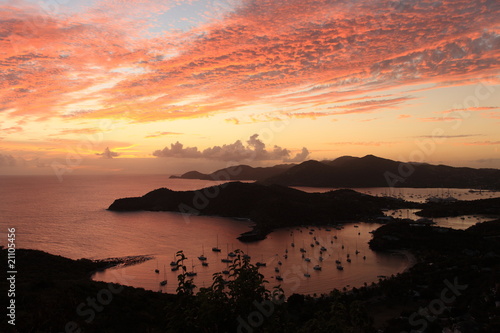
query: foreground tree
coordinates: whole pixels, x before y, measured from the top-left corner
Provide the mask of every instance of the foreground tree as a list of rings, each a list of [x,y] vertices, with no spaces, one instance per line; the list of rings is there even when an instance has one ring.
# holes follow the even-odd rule
[[[245,332],[244,327],[248,327],[247,319],[264,307],[268,313],[273,312],[283,301],[284,296],[282,289],[278,287],[272,292],[266,289],[264,276],[258,271],[258,267],[250,263],[250,259],[240,250],[235,250],[236,256],[228,270],[227,278],[220,272],[213,274],[213,284],[207,288],[201,288],[195,296],[193,290],[195,286],[192,279],[188,278],[183,261],[187,259],[181,250],[177,254],[177,266],[183,271],[178,277],[179,285],[177,289],[179,299],[174,306],[167,308],[168,313],[169,331],[174,332],[235,332],[239,329]],[[263,330],[270,322],[263,318],[271,315],[266,316],[261,313],[259,319],[259,329]]]

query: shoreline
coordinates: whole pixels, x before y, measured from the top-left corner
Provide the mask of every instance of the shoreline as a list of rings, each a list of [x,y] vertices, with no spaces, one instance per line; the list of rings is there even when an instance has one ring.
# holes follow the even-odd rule
[[[405,257],[406,262],[406,266],[404,270],[401,272],[403,273],[408,271],[419,262],[416,256],[408,250],[404,250],[400,249],[402,250],[393,250],[387,251],[390,253],[397,254]]]

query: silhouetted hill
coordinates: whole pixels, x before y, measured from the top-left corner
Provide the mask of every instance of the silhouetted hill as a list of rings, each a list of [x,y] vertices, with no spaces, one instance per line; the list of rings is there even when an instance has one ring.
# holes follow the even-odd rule
[[[478,169],[463,167],[454,167],[443,165],[434,165],[423,163],[393,161],[371,155],[361,157],[343,156],[331,161],[322,161],[308,160],[297,165],[293,164],[254,168],[246,165],[236,166],[218,170],[210,174],[205,174],[195,171],[191,171],[179,176],[170,176],[174,178],[212,180],[255,180],[267,184],[277,184],[287,186],[334,187],[340,188],[345,187],[351,188],[362,187],[396,187],[435,188],[476,188],[500,190],[500,169]]]
[[[85,259],[74,260],[40,251],[16,248],[16,266],[20,268],[15,281],[15,295],[16,317],[15,326],[7,323],[11,318],[5,315],[0,322],[0,332],[38,332],[42,333],[57,332],[86,332],[90,333],[109,332],[163,332],[167,322],[164,308],[166,304],[173,303],[177,300],[176,295],[165,294],[111,283],[91,281],[90,276],[95,272],[117,264],[117,260],[96,261]],[[9,280],[4,277],[0,282],[0,288],[7,294]],[[0,259],[7,264],[8,250],[0,248]],[[122,281],[126,282],[129,277],[125,272]],[[98,308],[94,308],[89,304],[93,300]],[[8,297],[3,297],[5,303]]]
[[[197,171],[190,171],[185,173],[180,176],[172,176],[169,178],[179,179],[190,179],[213,180],[262,180],[274,176],[295,165],[296,164],[283,164],[270,167],[253,167],[246,165],[233,166],[221,169],[209,174],[204,174]]]
[[[411,223],[394,222],[382,226],[373,232],[373,239],[369,242],[371,250],[382,251],[407,249],[415,254],[436,256],[438,252],[440,256],[454,255],[459,255],[467,249],[484,252],[484,254],[493,251],[498,252],[500,249],[500,244],[496,238],[500,235],[500,220],[495,220],[476,224],[464,230],[459,230],[434,226],[417,226]]]
[[[294,189],[277,185],[266,185],[255,183],[249,183],[232,182],[199,190],[178,192],[163,188],[152,191],[141,197],[117,199],[109,206],[108,210],[121,211],[134,211],[138,210],[159,211],[171,211],[185,213],[250,219],[256,223],[256,230],[263,236],[274,228],[288,226],[308,224],[324,224],[342,221],[372,219],[383,215],[380,209],[388,208],[417,207],[417,204],[409,203],[399,199],[376,197],[364,194],[351,190],[340,190],[323,193],[308,193]]]
[[[453,167],[442,165],[435,165],[420,163],[405,163],[377,157],[372,155],[368,155],[360,158],[345,156],[332,161],[306,161],[275,176],[265,179],[262,183],[269,184],[277,184],[291,186],[336,187],[402,187],[477,188],[500,189],[500,169],[478,169],[462,167]]]
[[[481,214],[500,215],[500,198],[487,198],[489,199],[467,200],[443,203],[436,203],[430,202],[423,205],[422,210],[416,213],[417,215],[427,217],[449,217],[466,215]]]

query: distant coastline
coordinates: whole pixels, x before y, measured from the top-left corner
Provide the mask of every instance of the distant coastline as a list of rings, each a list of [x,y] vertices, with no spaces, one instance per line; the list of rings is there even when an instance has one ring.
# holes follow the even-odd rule
[[[277,228],[304,225],[330,225],[343,222],[369,221],[383,223],[390,222],[393,218],[385,217],[382,210],[391,209],[419,209],[418,215],[428,218],[464,215],[469,214],[490,214],[500,216],[500,198],[494,198],[464,201],[458,200],[451,202],[446,200],[424,203],[416,203],[388,197],[377,197],[345,189],[319,193],[309,193],[278,185],[267,185],[260,183],[231,182],[194,191],[174,191],[164,188],[154,190],[141,197],[133,197],[117,199],[107,208],[112,211],[170,211],[184,214],[218,216],[255,222],[254,229],[244,233],[237,239],[244,241],[257,241],[265,238],[268,233]],[[413,223],[417,222],[409,219],[400,219],[404,222]]]
[[[331,161],[319,161],[311,160],[296,164],[283,164],[270,167],[253,167],[246,165],[238,165],[222,169],[206,174],[196,171],[190,171],[178,176],[174,174],[171,178],[210,180],[223,181],[252,180],[267,184],[276,184],[286,186],[326,187],[346,188],[367,187],[397,187],[430,188],[468,188],[482,190],[500,190],[500,169],[479,169],[422,163],[397,161],[386,159],[371,155],[359,157],[344,156]]]

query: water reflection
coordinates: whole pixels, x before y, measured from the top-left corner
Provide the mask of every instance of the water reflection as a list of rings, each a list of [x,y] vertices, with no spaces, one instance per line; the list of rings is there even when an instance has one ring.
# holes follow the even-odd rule
[[[376,224],[361,223],[345,225],[340,231],[330,227],[305,227],[290,229],[280,229],[270,234],[266,240],[254,243],[246,244],[230,239],[219,237],[220,252],[206,251],[217,244],[215,238],[203,244],[199,242],[177,242],[177,250],[183,250],[188,259],[185,263],[189,270],[194,270],[197,274],[194,280],[197,287],[208,287],[211,283],[213,273],[225,270],[229,264],[221,262],[228,257],[228,253],[238,248],[249,254],[253,263],[265,262],[266,266],[259,269],[269,282],[268,287],[281,285],[287,295],[294,293],[317,294],[328,292],[334,289],[358,287],[378,281],[379,276],[388,276],[403,271],[407,266],[408,262],[405,257],[399,254],[384,254],[371,251],[367,243],[372,236],[369,232],[380,226]],[[118,282],[116,278],[122,270],[135,277],[130,285],[152,290],[174,293],[177,286],[177,272],[172,272],[169,265],[173,258],[175,250],[166,253],[158,253],[156,259],[135,266],[113,269],[94,275],[95,280],[110,282]],[[198,258],[202,254],[203,249],[209,266],[203,266]],[[336,260],[342,261],[343,270],[337,269]],[[169,282],[164,286],[159,286],[164,277]],[[277,281],[276,276],[281,276],[282,281]],[[315,270],[314,266],[321,267],[321,270]],[[159,274],[155,273],[156,268],[160,270]],[[300,252],[302,247],[306,252]],[[309,273],[310,277],[304,275]]]

